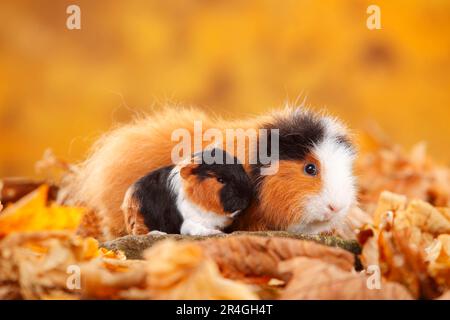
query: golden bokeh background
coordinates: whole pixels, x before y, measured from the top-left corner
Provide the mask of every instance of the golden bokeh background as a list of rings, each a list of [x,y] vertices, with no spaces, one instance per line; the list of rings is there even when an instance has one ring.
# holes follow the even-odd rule
[[[367,1],[359,0],[245,0],[185,0],[119,1],[19,0],[0,3],[0,176],[33,175],[35,162],[49,146],[56,154],[71,161],[82,160],[89,145],[103,132],[118,123],[128,120],[134,111],[155,109],[168,102],[196,106],[222,114],[240,116],[257,113],[306,97],[308,104],[318,108],[326,108],[346,121],[352,128],[363,129],[369,122],[376,122],[391,138],[407,147],[420,140],[427,140],[432,156],[450,164],[450,1],[442,0]],[[81,7],[81,30],[67,30],[66,25],[66,7],[75,3]],[[381,30],[368,30],[366,9],[370,3],[381,7]]]

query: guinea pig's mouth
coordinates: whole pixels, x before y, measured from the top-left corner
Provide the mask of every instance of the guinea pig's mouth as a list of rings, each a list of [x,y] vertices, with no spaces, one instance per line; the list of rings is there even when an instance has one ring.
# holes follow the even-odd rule
[[[324,215],[320,217],[318,217],[307,222],[307,224],[311,225],[312,226],[318,226],[316,227],[324,226],[335,223],[336,221],[340,219],[341,216],[338,214],[335,214],[331,215]]]

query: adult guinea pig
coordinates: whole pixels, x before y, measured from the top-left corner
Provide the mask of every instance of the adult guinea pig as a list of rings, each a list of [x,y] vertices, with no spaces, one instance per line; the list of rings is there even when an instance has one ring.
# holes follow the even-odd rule
[[[217,117],[213,117],[194,109],[169,108],[138,120],[109,132],[95,144],[91,153],[85,162],[80,165],[68,191],[77,204],[86,206],[96,211],[102,219],[107,239],[127,234],[122,213],[120,208],[126,191],[135,181],[150,171],[173,164],[171,153],[177,142],[172,140],[172,132],[183,127],[194,136],[194,122],[201,122],[203,133],[211,127],[223,132],[227,129],[279,129],[279,152],[278,171],[272,175],[261,175],[262,165],[249,163],[245,160],[238,157],[255,185],[255,199],[246,211],[232,227],[238,230],[289,230],[307,233],[316,233],[328,231],[338,226],[355,200],[355,189],[352,168],[355,153],[346,129],[337,119],[307,111],[303,108],[294,108],[289,107],[260,116],[244,120],[227,120]],[[256,151],[255,144],[247,143],[245,155]]]
[[[122,205],[128,234],[145,234],[151,231],[158,231],[166,233],[194,235],[208,235],[220,233],[233,222],[237,215],[247,208],[251,202],[253,193],[252,184],[243,167],[236,159],[221,149],[216,148],[208,150],[208,154],[221,153],[223,161],[219,163],[205,161],[204,152],[193,157],[190,161],[160,168],[151,172],[137,180],[127,191]],[[196,157],[199,161],[195,162]]]

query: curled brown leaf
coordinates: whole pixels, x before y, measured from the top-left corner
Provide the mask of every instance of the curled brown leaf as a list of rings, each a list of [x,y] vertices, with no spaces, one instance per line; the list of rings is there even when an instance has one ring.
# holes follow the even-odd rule
[[[292,277],[287,286],[281,293],[280,299],[314,299],[327,300],[331,299],[342,300],[346,299],[350,300],[361,299],[365,300],[374,299],[388,299],[407,300],[412,298],[408,290],[399,284],[389,282],[381,281],[379,290],[371,285],[371,280],[364,274],[347,271],[337,266],[318,259],[313,259],[305,257],[299,257],[280,263],[280,272],[287,273],[291,273]]]
[[[320,259],[328,263],[333,264],[345,270],[351,270],[354,265],[354,256],[350,253],[342,249],[323,245],[310,241],[281,238],[246,236],[237,236],[233,237],[209,239],[198,243],[204,249],[206,254],[214,260],[218,265],[221,271],[226,277],[237,279],[250,276],[258,276],[279,277],[278,270],[278,263],[295,257],[302,256]]]

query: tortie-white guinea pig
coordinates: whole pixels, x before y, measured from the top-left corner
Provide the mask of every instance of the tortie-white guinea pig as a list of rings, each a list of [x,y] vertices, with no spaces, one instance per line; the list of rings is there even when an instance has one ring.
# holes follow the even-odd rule
[[[216,153],[221,153],[221,163],[209,162],[204,161],[205,151],[194,157],[189,161],[161,168],[153,171],[136,181],[127,191],[122,206],[128,233],[135,234],[143,234],[153,231],[176,234],[199,235],[208,235],[220,233],[233,222],[233,219],[250,205],[253,193],[252,184],[243,167],[237,160],[226,152],[218,148],[206,151],[214,157]],[[198,161],[194,162],[195,157]]]
[[[262,125],[263,128],[279,130],[279,169],[276,174],[264,176],[260,174],[261,165],[252,165],[252,177],[255,182],[258,212],[265,212],[264,219],[265,229],[278,229],[311,234],[326,232],[340,228],[344,218],[350,208],[355,202],[356,193],[355,186],[355,181],[352,170],[355,152],[345,129],[336,119],[306,111],[297,109],[293,111],[289,109],[284,113],[275,114],[269,122]],[[251,219],[255,220],[255,216],[251,214],[245,214],[242,226],[249,225]],[[258,230],[263,228],[256,226]]]
[[[135,181],[149,172],[172,164],[171,153],[178,141],[172,141],[172,133],[180,128],[185,128],[193,134],[193,126],[196,121],[202,122],[202,133],[209,129],[216,129],[224,133],[228,129],[279,129],[279,152],[278,171],[272,175],[262,175],[260,164],[250,164],[240,158],[245,170],[254,184],[254,199],[245,214],[238,216],[231,228],[233,230],[288,230],[309,233],[317,233],[331,230],[338,227],[350,207],[354,204],[356,191],[352,169],[355,152],[346,128],[336,119],[308,111],[301,107],[287,107],[260,116],[242,120],[226,120],[195,109],[169,108],[141,118],[131,123],[113,130],[104,136],[95,144],[91,154],[85,162],[80,165],[70,188],[75,201],[96,211],[102,219],[107,239],[127,234],[120,207],[126,191]],[[247,143],[245,154],[255,153],[258,143]]]

